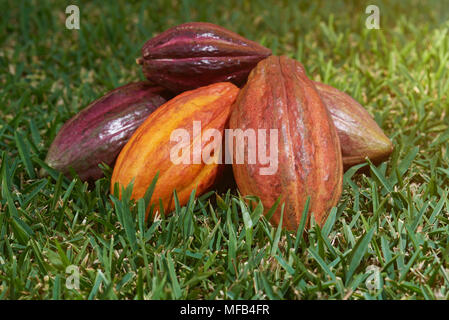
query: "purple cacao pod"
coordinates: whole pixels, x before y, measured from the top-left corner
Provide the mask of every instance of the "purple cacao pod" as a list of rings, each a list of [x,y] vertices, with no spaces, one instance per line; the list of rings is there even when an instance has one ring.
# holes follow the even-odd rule
[[[62,126],[50,147],[45,162],[51,167],[69,176],[71,167],[83,181],[98,179],[104,175],[98,165],[103,162],[108,165],[112,165],[121,149],[141,123],[157,108],[168,100],[172,95],[165,89],[145,81],[132,83],[117,88],[90,104]]]
[[[198,22],[193,22],[176,26],[147,41],[142,48],[142,57],[137,63],[142,64],[143,72],[147,79],[176,93],[193,89],[218,82],[231,82],[239,86],[243,85],[246,81],[250,71],[256,66],[258,62],[271,55],[271,51],[259,44],[243,37],[222,27],[210,23]]]

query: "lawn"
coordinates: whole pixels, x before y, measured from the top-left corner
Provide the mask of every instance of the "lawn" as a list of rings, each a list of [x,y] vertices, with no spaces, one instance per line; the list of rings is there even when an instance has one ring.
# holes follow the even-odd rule
[[[81,14],[79,30],[65,29],[65,7],[73,2],[62,1],[24,1],[2,0],[0,4],[0,162],[0,299],[449,299],[449,116],[449,3],[445,1],[326,1],[170,1],[166,0],[136,1],[78,1]],[[50,145],[62,124],[90,102],[116,87],[144,77],[135,61],[145,40],[166,29],[186,21],[206,21],[218,24],[269,47],[276,55],[287,55],[303,63],[310,78],[327,83],[348,93],[365,106],[393,142],[395,149],[390,159],[376,167],[367,162],[361,172],[357,167],[346,171],[342,198],[322,229],[315,225],[291,233],[271,225],[261,214],[262,207],[249,208],[235,190],[212,192],[195,198],[172,214],[149,223],[143,222],[144,202],[134,204],[124,199],[113,204],[109,193],[110,169],[105,168],[106,176],[90,186],[77,179],[71,180],[46,167],[43,161]],[[366,6],[376,4],[380,11],[380,30],[365,28]],[[51,174],[43,179],[38,173],[42,168]]]

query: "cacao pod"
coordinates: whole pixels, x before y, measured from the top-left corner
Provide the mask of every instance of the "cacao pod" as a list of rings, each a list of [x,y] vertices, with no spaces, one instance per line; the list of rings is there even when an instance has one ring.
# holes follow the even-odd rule
[[[357,164],[364,163],[367,156],[373,163],[377,164],[387,159],[393,150],[393,144],[367,111],[354,99],[345,93],[331,86],[318,82],[314,82],[316,88],[322,100],[330,112],[340,140],[343,162],[345,169]]]
[[[222,27],[210,23],[198,22],[192,22],[173,27],[146,42],[142,49],[142,58],[137,61],[143,65],[143,72],[148,80],[167,88],[176,93],[197,88],[214,83],[228,81],[240,86],[245,82],[250,71],[255,67],[258,62],[271,54],[270,50],[260,45]]]
[[[93,102],[65,123],[59,131],[50,147],[45,161],[51,167],[69,176],[71,167],[83,181],[97,179],[103,176],[103,172],[97,165],[103,162],[112,165],[121,149],[140,124],[158,107],[167,101],[171,94],[166,89],[152,85],[145,81],[132,83],[119,87]]]
[[[223,168],[222,159],[222,133],[228,122],[232,105],[238,93],[239,89],[231,83],[218,83],[182,93],[163,105],[150,115],[136,131],[120,153],[115,165],[111,181],[111,194],[117,182],[120,193],[123,187],[127,187],[133,180],[132,199],[143,198],[154,177],[159,172],[158,179],[150,203],[158,205],[161,198],[165,211],[170,213],[175,207],[172,190],[176,190],[180,205],[186,204],[193,189],[196,188],[196,195],[200,195],[212,186]],[[205,136],[214,129],[219,133],[221,137],[214,137],[211,142]],[[205,159],[205,154],[210,155],[210,159]],[[199,150],[201,159],[197,158]],[[204,152],[211,149],[213,152]]]
[[[249,130],[274,129],[278,134],[277,138],[268,142],[266,148],[270,154],[277,154],[277,169],[268,174],[260,169],[267,169],[266,161],[261,161],[260,156],[254,164],[246,160],[255,147],[248,144],[249,139],[243,140],[243,146],[236,143],[231,147],[227,141],[234,157],[232,165],[236,183],[242,195],[254,195],[259,197],[265,209],[271,208],[280,196],[281,203],[271,220],[278,225],[281,215],[281,205],[284,204],[283,219],[283,227],[292,230],[298,227],[307,200],[310,196],[308,220],[313,212],[316,223],[322,225],[327,217],[329,211],[339,200],[342,189],[342,161],[338,137],[333,122],[312,81],[307,78],[303,66],[298,62],[287,57],[271,56],[259,63],[249,76],[248,81],[239,94],[230,118],[230,129],[234,130],[239,129],[243,132]],[[260,150],[260,139],[258,145],[258,154],[266,154],[266,150]],[[238,164],[238,156],[244,159],[243,163]]]

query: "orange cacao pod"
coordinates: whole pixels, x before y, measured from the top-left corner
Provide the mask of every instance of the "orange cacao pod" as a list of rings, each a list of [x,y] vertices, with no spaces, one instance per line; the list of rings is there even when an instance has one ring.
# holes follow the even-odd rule
[[[232,105],[239,91],[235,85],[226,82],[222,82],[182,93],[161,106],[147,118],[143,124],[139,127],[119,154],[114,169],[111,181],[111,192],[113,192],[115,183],[118,182],[120,189],[127,186],[133,179],[132,199],[143,198],[156,173],[160,172],[150,204],[154,204],[158,207],[160,198],[166,212],[172,211],[174,207],[173,190],[176,190],[181,206],[186,204],[193,189],[196,188],[196,195],[202,194],[211,187],[222,169],[221,153],[222,138],[205,139],[205,133],[210,129],[222,133],[228,122]],[[204,161],[205,150],[219,151],[207,153],[211,157]],[[199,159],[195,146],[201,149],[203,159]],[[177,134],[182,132],[184,136]]]
[[[307,78],[303,67],[299,62],[284,56],[278,57],[272,56],[260,62],[250,75],[247,83],[240,91],[230,118],[230,129],[253,130],[269,129],[276,130],[278,139],[270,140],[265,150],[257,150],[265,153],[277,152],[278,157],[277,170],[267,175],[260,170],[267,166],[258,158],[255,164],[248,161],[248,150],[254,150],[254,146],[248,148],[248,139],[244,140],[244,162],[239,164],[235,161],[241,151],[237,142],[229,147],[234,157],[232,166],[236,182],[242,195],[255,195],[260,198],[266,210],[273,206],[277,199],[281,198],[280,205],[271,220],[276,224],[280,223],[281,207],[284,202],[283,226],[290,230],[298,228],[308,196],[310,197],[309,218],[313,212],[317,224],[323,224],[331,208],[336,205],[341,195],[343,169],[339,141],[333,122],[312,81]]]

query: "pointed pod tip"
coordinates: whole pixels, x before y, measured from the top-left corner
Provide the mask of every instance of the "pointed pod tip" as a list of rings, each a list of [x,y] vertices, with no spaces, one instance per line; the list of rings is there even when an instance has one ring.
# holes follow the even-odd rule
[[[38,173],[39,177],[43,178],[47,176],[48,176],[48,172],[43,168],[41,168]]]

